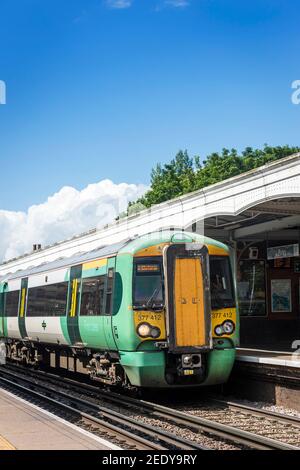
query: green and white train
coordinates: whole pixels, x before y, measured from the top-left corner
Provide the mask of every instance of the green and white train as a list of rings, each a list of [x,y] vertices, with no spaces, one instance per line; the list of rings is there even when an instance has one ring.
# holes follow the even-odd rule
[[[104,383],[132,387],[181,387],[210,385],[224,383],[230,374],[235,358],[235,348],[238,342],[239,326],[228,247],[220,243],[193,233],[173,231],[161,231],[71,257],[61,259],[0,277],[0,336],[5,343],[8,358],[30,365],[61,366],[66,357],[71,369],[88,372],[91,377]]]

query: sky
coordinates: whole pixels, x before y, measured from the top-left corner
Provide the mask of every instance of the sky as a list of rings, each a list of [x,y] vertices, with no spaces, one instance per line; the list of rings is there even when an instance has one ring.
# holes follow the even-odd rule
[[[12,247],[0,241],[0,258],[23,252],[33,242],[54,241],[100,223],[99,213],[107,207],[109,194],[113,208],[119,198],[136,199],[149,185],[151,168],[159,162],[168,162],[180,148],[201,157],[225,147],[242,149],[247,146],[261,147],[266,143],[273,145],[299,145],[300,106],[292,103],[292,82],[300,79],[299,56],[300,40],[298,18],[300,2],[293,0],[2,0],[0,6],[0,79],[6,83],[6,105],[0,105],[0,234],[17,232],[19,237]],[[61,196],[65,191],[74,198],[71,206],[76,208],[78,196],[84,206],[92,204],[93,217],[83,217],[72,224],[69,219],[72,212]],[[41,221],[31,217],[32,209],[43,212],[45,220],[53,220],[53,233],[46,238],[47,225],[39,232]],[[60,206],[56,213],[65,221],[64,229],[56,228],[55,211],[52,206],[53,198]],[[86,193],[92,198],[87,202]]]

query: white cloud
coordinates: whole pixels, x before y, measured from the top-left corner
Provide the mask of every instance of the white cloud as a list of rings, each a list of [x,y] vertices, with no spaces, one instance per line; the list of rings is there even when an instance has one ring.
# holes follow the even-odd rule
[[[106,0],[106,5],[111,8],[118,9],[123,9],[131,7],[133,0]]]
[[[160,0],[157,5],[156,7],[156,11],[159,12],[167,8],[179,8],[183,9],[189,6],[190,4],[190,0]]]
[[[171,6],[180,8],[188,6],[190,4],[189,0],[165,0],[165,4]]]
[[[6,260],[32,250],[33,243],[45,245],[57,242],[95,227],[99,228],[115,219],[118,214],[126,210],[128,202],[136,200],[147,190],[147,186],[123,183],[115,184],[109,180],[102,180],[79,191],[72,187],[67,186],[48,198],[44,203],[31,206],[27,212],[19,212],[0,210],[0,260]]]
[[[186,7],[190,5],[190,0],[161,0],[161,2],[156,8],[158,11],[165,7],[169,7],[182,8]],[[117,9],[125,9],[131,7],[134,1],[135,0],[104,0],[105,4],[110,8]]]

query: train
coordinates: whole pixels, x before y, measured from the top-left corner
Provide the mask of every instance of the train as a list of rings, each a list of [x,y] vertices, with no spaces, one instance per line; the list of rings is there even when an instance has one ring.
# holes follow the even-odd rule
[[[220,242],[191,232],[171,230],[163,230],[101,247],[90,251],[59,259],[0,277],[0,338],[5,347],[7,359],[35,367],[61,367],[65,360],[69,370],[86,373],[91,378],[109,386],[119,386],[126,389],[200,387],[225,383],[231,372],[239,339],[239,322],[232,265],[228,247]]]

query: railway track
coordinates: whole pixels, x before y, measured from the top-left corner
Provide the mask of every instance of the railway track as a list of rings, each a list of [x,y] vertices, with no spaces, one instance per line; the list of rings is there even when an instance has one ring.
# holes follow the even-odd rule
[[[81,427],[106,439],[124,449],[134,450],[174,450],[178,449],[189,450],[208,450],[203,446],[189,442],[179,437],[145,423],[139,423],[135,420],[118,412],[97,405],[53,387],[42,383],[38,383],[31,377],[27,375],[22,377],[19,373],[10,371],[0,368],[0,385],[16,393],[25,395],[27,399],[33,400],[39,405],[46,404],[51,407],[51,411],[57,414],[58,410],[62,411],[64,419],[69,420]]]
[[[285,415],[282,413],[270,411],[269,410],[259,409],[233,401],[216,398],[210,398],[209,401],[218,405],[219,404],[233,410],[237,410],[243,413],[248,414],[262,418],[262,417],[275,422],[282,423],[286,425],[296,426],[295,427],[300,428],[300,418],[288,415]],[[299,447],[300,445],[300,435],[299,437]]]
[[[0,382],[9,382],[9,387],[13,385],[26,392],[33,390],[38,395],[38,399],[45,397],[73,412],[81,413],[82,418],[90,421],[90,426],[94,426],[93,419],[101,420],[97,424],[114,426],[113,432],[120,427],[132,436],[133,432],[138,434],[143,441],[138,444],[147,446],[148,438],[159,449],[192,449],[203,450],[209,448],[234,448],[290,450],[300,450],[300,420],[279,414],[220,400],[212,399],[207,403],[181,410],[155,403],[128,397],[111,392],[107,392],[89,384],[84,384],[68,378],[42,372],[9,365],[0,369]],[[127,448],[133,448],[137,444],[130,443]],[[270,433],[270,425],[275,432]],[[235,424],[232,422],[235,415]]]

